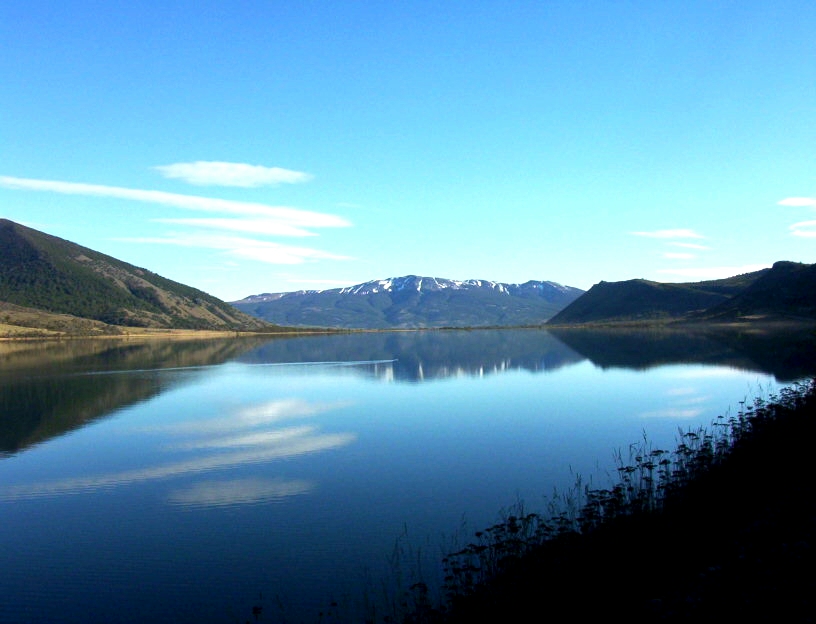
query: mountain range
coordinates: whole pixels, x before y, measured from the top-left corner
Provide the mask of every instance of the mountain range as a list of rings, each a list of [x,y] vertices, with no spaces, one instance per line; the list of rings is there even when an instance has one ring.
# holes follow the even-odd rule
[[[410,275],[372,281],[348,287],[325,290],[312,290],[254,295],[231,303],[238,309],[272,323],[291,326],[334,327],[353,329],[394,329],[540,325],[583,294],[583,290],[547,281],[529,281],[522,284],[510,284],[481,280],[457,280]]]
[[[202,291],[162,277],[154,273],[60,238],[46,234],[5,219],[0,220],[0,323],[7,325],[26,325],[43,328],[63,328],[84,333],[115,333],[115,326],[126,327],[255,331],[270,328],[263,321],[245,314],[224,302]]]
[[[529,281],[519,285],[480,280],[461,281],[412,275],[371,281],[345,288],[254,295],[229,304],[204,292],[98,252],[4,219],[0,219],[0,333],[8,336],[89,335],[125,333],[126,328],[215,330],[268,332],[299,331],[303,326],[345,329],[401,329],[458,327],[563,326],[633,323],[722,323],[776,320],[816,321],[816,265],[781,261],[769,268],[724,279],[684,283],[661,283],[641,279],[599,283],[586,291],[549,281]]]

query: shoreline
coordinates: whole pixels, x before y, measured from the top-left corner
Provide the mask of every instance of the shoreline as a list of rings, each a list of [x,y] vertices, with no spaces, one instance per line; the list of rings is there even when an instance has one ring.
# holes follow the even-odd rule
[[[122,333],[91,334],[71,333],[58,333],[43,335],[0,336],[0,342],[70,341],[79,340],[118,340],[141,339],[172,339],[181,340],[237,338],[254,337],[285,337],[305,335],[318,335],[348,333],[354,330],[291,330],[287,328],[281,331],[207,330],[175,329],[156,328],[152,329],[140,328],[136,331],[126,331]]]
[[[119,339],[142,338],[200,339],[254,337],[263,336],[276,337],[285,336],[370,333],[445,331],[526,330],[565,331],[622,331],[641,330],[664,331],[736,331],[756,333],[767,333],[789,331],[816,330],[816,319],[775,317],[771,318],[763,317],[720,321],[654,320],[603,321],[582,323],[524,326],[486,326],[391,328],[333,328],[281,327],[276,330],[181,329],[163,328],[131,328],[120,326],[106,326],[114,331],[109,332],[102,331],[91,333],[54,330],[44,327],[30,327],[0,323],[0,342],[13,342],[46,340]]]
[[[730,620],[740,618],[793,622],[812,621],[816,577],[799,571],[811,569],[816,557],[816,501],[811,475],[810,442],[816,430],[816,378],[783,389],[779,395],[756,399],[734,416],[717,418],[708,429],[683,433],[674,452],[652,448],[646,439],[637,446],[637,457],[619,463],[620,482],[608,489],[591,489],[579,483],[564,498],[561,512],[545,517],[516,509],[499,524],[476,533],[474,541],[446,558],[446,598],[437,606],[413,596],[416,612],[407,613],[402,622],[454,623],[476,621],[526,621],[531,613],[540,613],[547,602],[576,605],[583,620],[607,617],[613,607],[633,622]]]

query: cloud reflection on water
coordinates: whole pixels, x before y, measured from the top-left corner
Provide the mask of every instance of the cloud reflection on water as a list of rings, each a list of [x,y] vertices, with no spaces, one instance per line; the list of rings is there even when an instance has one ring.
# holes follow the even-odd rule
[[[700,409],[677,407],[668,407],[664,409],[654,410],[641,413],[641,417],[646,418],[660,418],[683,419],[692,419],[701,416],[704,412],[704,410]]]
[[[179,489],[171,492],[168,498],[169,503],[188,509],[204,507],[222,507],[267,502],[301,494],[309,493],[315,486],[313,482],[301,480],[267,479],[261,478],[247,478],[243,479],[200,481],[189,488]]]
[[[681,420],[698,418],[705,413],[705,409],[711,401],[711,397],[700,389],[690,385],[684,385],[668,388],[665,393],[664,406],[659,409],[645,411],[640,413],[641,418],[660,418],[681,419]],[[695,378],[695,376],[686,376],[681,374],[676,377],[686,380]]]
[[[175,423],[159,425],[138,429],[142,432],[151,432],[185,434],[192,434],[213,433],[226,431],[234,432],[239,428],[251,428],[296,418],[306,418],[318,415],[339,408],[346,407],[349,403],[340,401],[330,402],[311,402],[298,398],[287,398],[268,401],[254,405],[240,407],[234,409],[226,416],[212,418],[188,420]]]
[[[315,431],[315,427],[307,426],[285,428],[269,431],[253,432],[245,434],[230,436],[211,437],[172,445],[172,448],[187,450],[215,448],[228,448],[241,447],[264,446],[271,444],[277,444],[282,442],[311,434]]]
[[[228,416],[201,420],[192,420],[138,430],[164,435],[160,447],[173,453],[175,457],[189,453],[197,453],[194,457],[133,469],[9,486],[0,488],[0,500],[16,500],[94,491],[150,481],[213,471],[224,471],[238,466],[264,463],[342,447],[352,443],[358,437],[352,433],[323,433],[314,425],[275,427],[269,425],[288,419],[313,416],[337,408],[341,404],[313,403],[299,399],[282,399],[234,409]],[[220,505],[276,499],[313,489],[315,484],[297,480],[291,481],[254,477],[236,480],[209,480],[172,493],[170,500],[176,504],[205,505],[208,500]],[[168,440],[167,436],[183,436],[185,440]]]

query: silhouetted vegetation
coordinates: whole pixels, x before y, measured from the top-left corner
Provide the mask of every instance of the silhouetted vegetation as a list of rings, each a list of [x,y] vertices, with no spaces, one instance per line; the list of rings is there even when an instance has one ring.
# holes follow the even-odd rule
[[[573,605],[582,619],[606,618],[611,612],[623,614],[628,621],[704,621],[746,618],[765,621],[811,621],[816,580],[812,574],[815,509],[809,448],[816,426],[816,380],[784,389],[779,394],[744,405],[737,414],[720,416],[708,429],[681,431],[675,450],[653,448],[646,438],[618,456],[618,482],[605,489],[578,480],[574,490],[555,497],[547,513],[528,512],[521,503],[507,511],[500,522],[476,534],[470,543],[445,558],[444,600],[434,604],[424,583],[415,583],[401,592],[402,622],[525,621],[543,619],[552,605]],[[381,621],[395,621],[393,614]]]

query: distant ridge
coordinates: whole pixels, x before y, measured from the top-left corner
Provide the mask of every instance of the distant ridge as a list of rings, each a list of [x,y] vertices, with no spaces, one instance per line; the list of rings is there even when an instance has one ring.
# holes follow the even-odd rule
[[[765,271],[732,298],[708,311],[709,317],[722,319],[755,316],[777,315],[792,318],[801,318],[816,319],[816,264],[805,264],[785,261],[775,262],[771,269]]]
[[[370,281],[352,286],[325,290],[312,290],[254,295],[231,303],[238,309],[273,323],[295,326],[355,328],[362,329],[465,327],[540,325],[582,294],[582,290],[548,281],[529,281],[522,284],[509,284],[484,280],[457,280],[410,275]]]
[[[560,325],[615,322],[674,321],[794,320],[816,320],[816,265],[780,261],[769,268],[724,279],[689,283],[660,283],[640,279],[617,282],[600,282],[552,318],[548,324]]]
[[[268,325],[237,310],[228,304],[204,292],[60,238],[46,234],[5,219],[0,219],[0,301],[14,306],[6,306],[4,314],[15,312],[20,305],[30,317],[33,311],[66,315],[118,326],[158,328],[224,330],[258,330]]]

